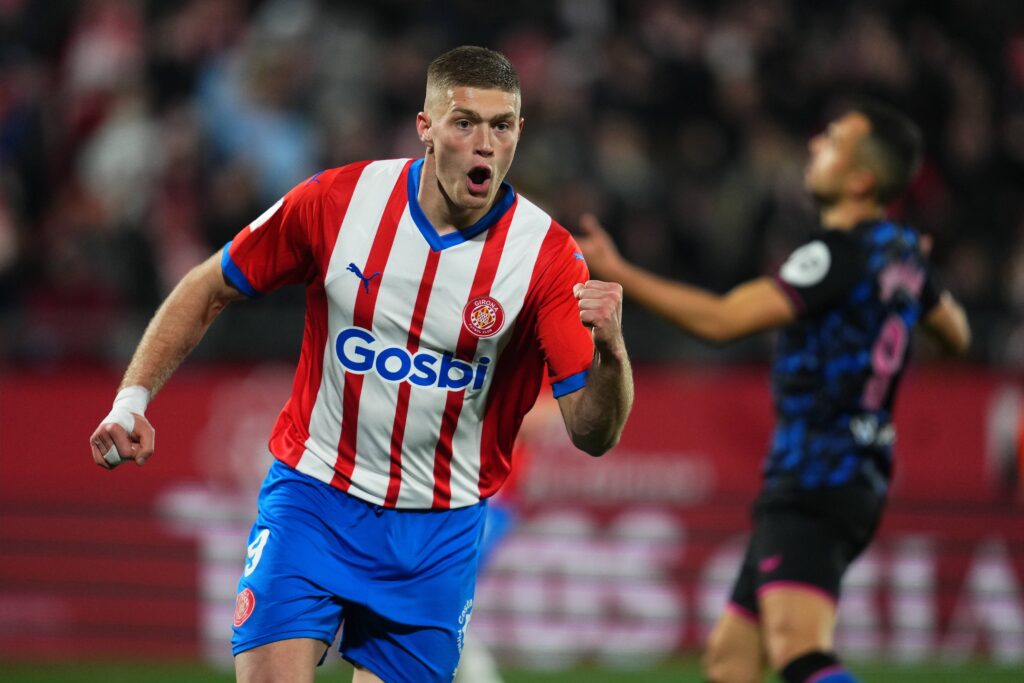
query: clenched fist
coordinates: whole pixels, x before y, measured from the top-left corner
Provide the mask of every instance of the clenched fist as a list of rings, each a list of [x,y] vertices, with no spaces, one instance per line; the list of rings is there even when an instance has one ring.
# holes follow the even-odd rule
[[[623,290],[619,284],[597,280],[589,280],[584,283],[574,285],[573,292],[578,302],[581,322],[593,331],[595,345],[599,346],[599,351],[624,349],[621,327]]]

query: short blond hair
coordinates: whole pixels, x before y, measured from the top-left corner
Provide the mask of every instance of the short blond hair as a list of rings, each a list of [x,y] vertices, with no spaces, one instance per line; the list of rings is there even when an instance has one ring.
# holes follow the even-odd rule
[[[453,49],[436,58],[428,67],[426,89],[428,102],[432,92],[444,92],[455,87],[468,87],[499,90],[520,96],[520,84],[517,72],[507,57],[499,52],[478,46],[462,46]]]

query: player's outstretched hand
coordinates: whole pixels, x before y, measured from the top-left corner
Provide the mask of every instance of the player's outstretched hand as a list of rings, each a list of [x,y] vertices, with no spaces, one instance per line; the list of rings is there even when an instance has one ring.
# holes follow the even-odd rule
[[[624,346],[621,328],[623,289],[618,283],[590,280],[583,283],[577,283],[572,290],[578,302],[581,322],[593,331],[594,341],[599,351],[610,350],[621,350]]]
[[[126,460],[133,460],[139,466],[143,465],[153,452],[155,444],[155,430],[142,414],[132,413],[125,416],[127,418],[134,418],[133,422],[127,429],[124,425],[124,420],[113,421],[108,416],[93,433],[90,438],[90,445],[93,461],[99,466],[109,470],[114,468]]]
[[[615,275],[616,269],[622,264],[622,259],[613,241],[594,215],[588,213],[581,216],[575,238],[586,261],[590,273],[596,277],[606,279],[616,279]]]

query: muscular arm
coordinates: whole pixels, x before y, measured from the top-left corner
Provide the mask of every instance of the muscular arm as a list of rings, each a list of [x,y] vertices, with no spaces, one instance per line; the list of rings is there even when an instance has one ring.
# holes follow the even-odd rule
[[[944,291],[940,297],[939,301],[926,315],[923,322],[925,329],[941,342],[947,351],[961,355],[965,354],[969,349],[971,341],[971,332],[967,318],[963,308],[948,291]]]
[[[595,346],[594,358],[584,387],[578,391],[557,398],[567,430],[574,445],[592,456],[601,456],[618,443],[633,403],[633,383],[631,369],[621,330],[621,309],[622,291],[620,285],[591,280],[583,285],[577,285],[575,293],[579,301],[582,322],[593,330]]]
[[[137,385],[147,388],[151,396],[155,395],[183,360],[197,345],[214,319],[230,302],[245,298],[239,291],[225,282],[220,265],[220,254],[217,253],[189,272],[179,283],[163,303],[148,325],[123,378],[121,388]]]
[[[763,277],[741,284],[722,296],[685,284],[664,279],[625,262],[611,276],[622,284],[626,296],[675,325],[704,340],[716,343],[724,343],[754,333],[786,325],[795,319],[796,312],[792,304],[771,278]]]
[[[230,302],[245,297],[225,282],[220,265],[220,255],[216,254],[187,274],[160,307],[148,326],[125,374],[113,409],[90,436],[91,455],[96,465],[111,470],[124,460],[133,460],[140,466],[149,458],[155,446],[155,431],[143,414],[150,398],[158,391],[189,352],[196,346],[215,317]]]
[[[695,287],[660,277],[635,266],[622,258],[608,235],[593,216],[587,215],[581,218],[577,240],[592,273],[599,277],[621,283],[625,296],[688,332],[710,342],[722,343],[760,331],[785,325],[796,319],[797,312],[789,299],[769,277],[759,278],[738,286],[723,296]]]

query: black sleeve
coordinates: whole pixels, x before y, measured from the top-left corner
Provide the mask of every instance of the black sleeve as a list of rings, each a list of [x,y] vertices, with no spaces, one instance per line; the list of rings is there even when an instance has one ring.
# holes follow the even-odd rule
[[[849,293],[862,274],[864,257],[862,249],[849,234],[835,230],[829,230],[794,250],[774,277],[781,289],[792,301],[800,316],[813,316],[833,306]]]

